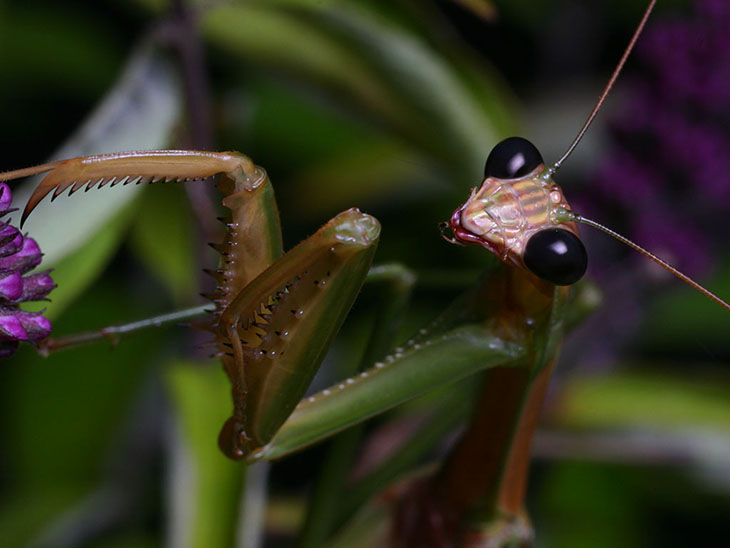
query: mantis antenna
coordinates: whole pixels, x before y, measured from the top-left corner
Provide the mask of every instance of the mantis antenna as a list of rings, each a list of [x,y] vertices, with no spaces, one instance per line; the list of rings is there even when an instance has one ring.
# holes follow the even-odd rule
[[[645,11],[643,16],[623,54],[615,68],[609,80],[594,106],[591,112],[573,141],[564,154],[547,170],[550,176],[554,175],[564,162],[571,154],[581,140],[602,106],[607,96],[611,90],[620,74],[627,59],[634,47],[656,3],[656,0],[651,1]]]
[[[597,115],[622,70],[629,55],[633,49],[657,1],[651,0],[645,11],[643,16],[623,54],[615,68],[609,80],[595,104],[592,110],[575,138],[563,155],[548,169],[549,176],[554,175],[564,162],[572,153]],[[588,225],[600,230],[642,254],[695,289],[726,309],[730,310],[729,304],[666,262],[627,238],[593,220],[588,219],[571,211],[563,211],[570,220]]]
[[[599,223],[567,209],[561,208],[554,212],[554,219],[563,222],[569,221],[582,223],[590,226],[602,231],[635,250],[643,255],[695,289],[726,309],[730,311],[730,305],[722,299],[702,286],[698,283],[663,260],[622,235]]]
[[[591,226],[600,230],[642,254],[686,283],[725,308],[730,310],[730,305],[719,297],[702,286],[689,277],[667,263],[658,257],[627,238],[608,228],[599,223],[574,213],[575,221]]]

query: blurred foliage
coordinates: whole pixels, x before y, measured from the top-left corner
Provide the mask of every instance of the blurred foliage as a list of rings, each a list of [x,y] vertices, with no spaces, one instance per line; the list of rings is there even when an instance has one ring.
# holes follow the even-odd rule
[[[183,87],[185,66],[169,42],[170,2],[0,0],[0,55],[2,119],[0,165],[3,170],[40,163],[51,157],[143,148],[182,148],[192,141],[187,112],[200,107],[213,119],[216,149],[244,151],[268,169],[278,193],[287,248],[339,211],[355,204],[382,220],[384,233],[376,262],[399,261],[416,270],[421,280],[402,334],[418,328],[455,295],[466,272],[479,271],[486,259],[482,250],[443,245],[436,228],[480,180],[483,160],[494,142],[527,127],[548,138],[535,144],[558,154],[568,143],[604,81],[640,14],[641,6],[627,0],[590,5],[566,0],[476,1],[196,1],[210,87],[211,104],[186,106]],[[590,257],[603,281],[611,316],[598,315],[569,338],[551,402],[550,428],[581,434],[606,431],[617,435],[642,434],[651,441],[659,430],[687,449],[691,466],[616,459],[618,453],[546,456],[536,467],[528,503],[542,546],[678,546],[722,539],[730,510],[730,496],[718,462],[728,463],[728,314],[686,289],[659,284],[638,296],[628,292],[640,263],[621,261],[599,235],[587,234]],[[195,347],[206,340],[195,332],[172,328],[131,337],[112,349],[106,342],[40,358],[28,348],[3,364],[0,383],[0,525],[3,546],[156,546],[180,533],[185,501],[179,500],[181,445],[205,449],[190,462],[206,463],[220,488],[204,495],[217,505],[234,499],[235,470],[216,453],[217,417],[211,434],[196,421],[218,414],[223,376],[218,367],[192,365]],[[215,266],[216,256],[203,252],[193,210],[178,187],[157,185],[133,197],[128,187],[63,198],[31,217],[27,230],[49,234],[41,244],[59,284],[49,308],[58,335],[138,319],[200,302],[198,268]],[[300,507],[309,480],[299,470],[317,465],[322,453],[316,448],[274,466],[272,515],[291,514],[291,496]],[[600,156],[601,122],[561,173],[566,192],[591,185],[580,159]],[[332,352],[334,357],[357,355],[374,310],[364,301]],[[727,250],[708,284],[721,295],[730,296]],[[207,521],[207,526],[232,522],[230,505]],[[715,448],[719,461],[691,457]],[[613,324],[628,326],[630,333],[613,338]],[[688,6],[678,0],[659,6],[661,11]],[[317,383],[324,385],[334,373],[326,366]],[[622,104],[620,88],[605,115]],[[285,539],[290,530],[274,530],[271,539]],[[687,430],[708,432],[708,436],[685,436]],[[552,108],[571,117],[550,118]],[[719,218],[715,230],[728,232]]]
[[[182,444],[198,452],[187,465],[196,468],[189,473],[193,481],[200,486],[195,489],[186,489],[184,484],[173,487],[172,505],[184,507],[179,512],[191,517],[189,523],[179,525],[181,530],[177,541],[198,546],[227,546],[234,543],[231,533],[236,533],[244,469],[242,465],[226,458],[217,448],[217,430],[210,425],[222,424],[230,414],[228,398],[229,391],[218,369],[213,367],[201,368],[199,363],[186,363],[176,362],[168,368],[167,379],[173,401],[178,414],[179,436],[183,438]]]

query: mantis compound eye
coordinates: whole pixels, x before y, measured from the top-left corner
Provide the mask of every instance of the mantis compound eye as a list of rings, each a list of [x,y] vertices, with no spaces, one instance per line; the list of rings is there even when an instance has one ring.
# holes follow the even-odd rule
[[[587,269],[587,258],[586,251],[581,241],[575,234],[564,229],[553,228],[536,232],[527,242],[523,257],[524,264],[532,273],[544,280],[556,285],[570,285],[581,279]]]
[[[522,177],[528,174],[543,163],[542,155],[531,142],[521,137],[510,137],[499,142],[491,151],[485,164],[485,177],[504,179],[510,179]]]

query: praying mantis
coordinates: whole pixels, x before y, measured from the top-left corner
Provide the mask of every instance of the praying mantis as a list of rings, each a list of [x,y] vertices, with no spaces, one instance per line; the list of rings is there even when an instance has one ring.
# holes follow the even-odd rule
[[[220,445],[228,457],[258,459],[279,457],[443,383],[458,380],[483,369],[490,369],[492,390],[499,390],[509,419],[498,424],[518,426],[515,439],[505,433],[491,468],[485,466],[483,483],[488,486],[489,474],[519,478],[496,490],[495,505],[515,522],[520,511],[526,464],[524,452],[559,344],[569,290],[562,286],[574,283],[585,271],[585,255],[575,243],[580,216],[573,214],[551,177],[562,161],[547,170],[525,143],[512,141],[495,148],[497,171],[488,170],[482,188],[451,218],[452,240],[478,242],[511,265],[494,273],[436,325],[361,373],[299,403],[302,396],[366,276],[380,231],[376,220],[356,210],[345,211],[299,247],[281,257],[281,241],[271,187],[264,172],[244,156],[231,153],[157,151],[94,156],[1,174],[0,179],[9,179],[34,172],[51,170],[26,207],[24,218],[47,192],[98,185],[163,178],[172,180],[199,179],[222,172],[218,185],[226,197],[223,204],[232,211],[226,238],[220,249],[226,261],[216,274],[217,285],[214,330],[218,352],[233,386],[234,414],[221,430]],[[551,272],[541,271],[544,257],[531,260],[522,254],[530,245],[523,225],[517,230],[526,240],[498,245],[488,238],[490,220],[464,211],[487,198],[486,191],[507,192],[503,179],[530,185],[550,204],[537,224],[527,231],[541,232],[546,223],[573,236],[547,242],[549,247],[577,249],[578,258],[565,276],[551,280]],[[458,490],[459,454],[473,454],[465,450],[456,453],[443,475],[455,477],[444,497],[450,507],[470,512],[475,495]],[[526,158],[522,165],[510,172],[513,158]],[[469,447],[473,440],[467,435],[460,447]],[[483,229],[466,228],[471,220]],[[505,211],[504,226],[514,210]],[[536,271],[549,282],[535,280]]]

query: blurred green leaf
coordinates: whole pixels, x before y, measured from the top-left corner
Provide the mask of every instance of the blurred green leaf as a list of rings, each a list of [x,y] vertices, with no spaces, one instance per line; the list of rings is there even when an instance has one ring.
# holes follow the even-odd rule
[[[643,346],[658,348],[665,353],[680,352],[690,349],[695,353],[705,354],[708,361],[715,361],[717,357],[715,351],[720,352],[727,351],[728,333],[730,321],[727,310],[688,287],[674,280],[670,280],[674,289],[665,292],[660,299],[656,300],[648,312],[639,343]],[[730,297],[730,265],[724,263],[716,271],[710,280],[702,280],[703,285],[727,301]]]
[[[94,544],[94,548],[155,548],[159,546],[159,543],[156,538],[151,535],[142,533],[129,533],[131,534],[122,535],[118,538],[106,539]]]
[[[394,198],[426,200],[439,190],[439,185],[433,174],[419,160],[412,150],[397,143],[380,140],[359,148],[354,148],[340,155],[329,162],[322,162],[310,169],[302,172],[286,190],[287,195],[318,196],[317,200],[311,204],[308,214],[323,216],[353,205],[365,208],[374,204],[383,204]]]
[[[537,531],[541,538],[550,542],[545,545],[563,548],[581,548],[588,546],[599,548],[630,547],[644,547],[650,545],[642,530],[642,507],[636,499],[631,479],[633,475],[619,468],[610,466],[598,466],[582,463],[562,463],[555,466],[544,480],[547,484],[541,486],[539,507],[536,511],[538,520],[544,516],[544,526]]]
[[[369,548],[379,543],[388,536],[388,517],[391,509],[381,501],[374,501],[367,505],[352,519],[350,523],[339,532],[329,541],[328,546],[332,548]]]
[[[0,24],[0,66],[5,82],[22,82],[24,86],[53,86],[56,90],[92,96],[103,89],[104,83],[111,78],[116,56],[115,48],[103,31],[97,28],[98,15],[93,12],[69,4],[47,5],[41,9],[17,1],[4,6]]]
[[[79,486],[69,482],[64,485],[48,485],[38,490],[19,490],[5,495],[2,507],[0,511],[0,530],[2,530],[2,538],[3,546],[10,548],[28,546],[29,541],[35,537],[43,526],[64,510],[75,503],[80,497]]]
[[[695,378],[671,374],[666,371],[657,370],[653,372],[628,371],[599,377],[572,377],[562,388],[559,402],[550,417],[563,426],[579,428],[606,428],[647,427],[671,429],[703,427],[729,433],[730,429],[730,378],[726,373],[706,374]]]
[[[53,487],[57,483],[76,483],[88,489],[96,480],[111,442],[117,433],[130,398],[155,356],[156,337],[145,335],[112,351],[107,344],[94,345],[54,355],[46,359],[26,353],[23,368],[14,370],[7,380],[13,382],[3,391],[4,409],[7,414],[4,426],[5,436],[13,451],[5,456],[12,467],[14,481],[19,484]],[[97,304],[102,305],[105,300],[97,293]]]
[[[124,73],[103,101],[84,123],[52,157],[56,159],[107,152],[163,147],[168,143],[180,113],[181,103],[179,87],[176,74],[153,46],[145,45],[133,55]],[[141,187],[118,187],[68,197],[61,197],[52,204],[47,200],[41,203],[27,221],[25,228],[38,242],[45,255],[43,267],[50,267],[58,263],[62,258],[84,246],[105,224],[134,199]],[[36,177],[13,189],[15,203],[24,204],[40,179]],[[19,212],[10,217],[14,222],[18,222]],[[101,261],[93,261],[96,269]],[[116,228],[122,230],[120,222]],[[89,281],[93,276],[87,275]]]
[[[183,541],[185,546],[207,548],[232,546],[236,537],[245,469],[245,464],[227,459],[217,447],[217,433],[231,412],[230,389],[226,378],[218,362],[206,366],[193,362],[178,361],[171,364],[166,374],[167,387],[170,392],[182,441],[178,458],[185,463],[172,480],[174,493],[173,510],[178,513],[178,518],[172,521],[176,528],[172,533],[173,544]]]
[[[169,291],[178,305],[185,304],[195,292],[200,267],[197,263],[194,229],[191,225],[192,213],[182,186],[172,187],[168,186],[164,188],[153,188],[137,206],[131,234],[131,244],[132,249],[149,270],[156,275],[165,289]]]
[[[255,2],[221,7],[210,11],[204,21],[204,27],[211,40],[258,67],[297,78],[324,91],[339,108],[366,119],[372,125],[396,132],[428,157],[433,157],[461,175],[468,173],[470,178],[481,170],[485,147],[510,130],[503,90],[494,77],[486,78],[464,72],[480,73],[486,71],[456,50],[451,54],[460,59],[456,72],[446,61],[450,55],[435,50],[422,39],[400,27],[360,9],[344,6],[328,9],[284,9],[276,4]],[[477,98],[469,80],[482,83]]]
[[[45,304],[47,309],[44,315],[54,321],[93,281],[103,270],[117,249],[126,233],[126,228],[130,220],[134,215],[134,201],[118,212],[104,224],[102,228],[94,233],[92,237],[85,245],[66,256],[54,267],[51,275],[57,286],[50,295],[50,303],[34,303],[34,309]],[[44,268],[47,264],[43,263],[40,268]]]

